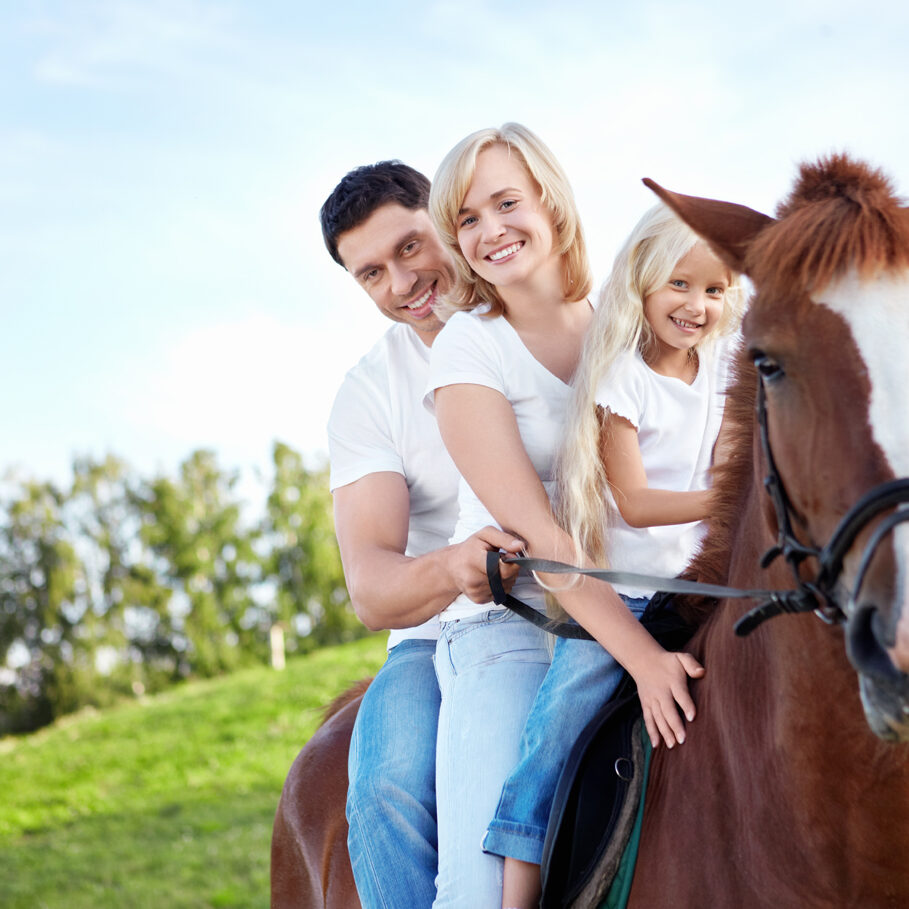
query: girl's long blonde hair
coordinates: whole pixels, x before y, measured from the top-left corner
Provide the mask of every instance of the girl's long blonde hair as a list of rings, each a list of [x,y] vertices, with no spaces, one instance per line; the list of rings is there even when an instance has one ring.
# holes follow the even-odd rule
[[[493,145],[503,145],[519,160],[540,191],[542,204],[551,212],[562,268],[562,291],[565,301],[572,302],[584,299],[591,289],[592,279],[584,235],[571,187],[566,175],[548,147],[529,128],[517,123],[505,123],[500,129],[487,128],[468,135],[445,156],[435,175],[430,189],[429,212],[437,231],[454,258],[459,281],[446,298],[447,310],[471,310],[479,303],[489,303],[488,316],[501,315],[506,307],[495,287],[473,271],[462,254],[457,238],[457,228],[459,212],[474,176],[478,154]]]
[[[597,387],[621,354],[638,349],[645,358],[655,338],[644,314],[644,297],[668,281],[678,261],[701,239],[661,202],[645,213],[616,257],[611,274],[601,289],[599,303],[589,328],[575,378],[565,438],[558,464],[558,510],[561,523],[572,536],[579,558],[585,553],[596,565],[607,566],[606,541],[617,512],[601,457],[601,411],[595,401]],[[719,337],[734,332],[740,324],[746,297],[740,276],[730,273],[730,283],[725,295],[723,311],[713,332],[698,346],[702,349]]]

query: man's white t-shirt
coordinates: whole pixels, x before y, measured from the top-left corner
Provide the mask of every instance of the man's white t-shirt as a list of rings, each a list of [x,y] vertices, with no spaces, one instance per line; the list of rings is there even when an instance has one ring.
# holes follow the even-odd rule
[[[658,374],[649,368],[638,351],[621,354],[596,389],[596,403],[631,422],[637,429],[642,460],[649,488],[678,491],[702,490],[708,488],[712,453],[721,425],[729,376],[729,342],[723,339],[699,352],[699,370],[691,386],[679,379]],[[676,525],[633,528],[617,514],[616,523],[607,530],[607,551],[612,569],[672,578],[682,571],[696,552],[706,528],[702,521]],[[629,596],[650,597],[654,589],[616,585],[616,591]]]
[[[503,394],[513,408],[523,445],[548,495],[552,495],[555,483],[554,462],[564,431],[571,389],[533,357],[505,317],[484,318],[476,311],[459,312],[452,316],[434,342],[431,354],[426,403],[431,408],[434,389],[455,384],[472,384],[491,388]],[[458,519],[451,542],[458,543],[486,525],[500,526],[462,477],[458,492]],[[478,604],[461,594],[440,616],[442,622],[457,619],[499,608],[494,603]],[[532,578],[521,574],[512,589],[513,595],[539,608],[544,606],[544,592]],[[507,465],[490,465],[497,470],[507,471]]]
[[[410,516],[406,555],[415,558],[447,545],[457,518],[458,474],[442,442],[435,419],[421,403],[428,378],[430,349],[421,341],[413,327],[397,322],[347,374],[336,396],[328,424],[331,492],[375,472],[393,472],[404,476],[410,494]],[[413,628],[390,631],[388,649],[406,638],[436,639],[439,631],[438,617]]]

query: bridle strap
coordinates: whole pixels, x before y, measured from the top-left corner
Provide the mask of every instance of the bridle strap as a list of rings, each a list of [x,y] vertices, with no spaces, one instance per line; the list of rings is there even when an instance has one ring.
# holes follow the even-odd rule
[[[868,492],[851,508],[841,520],[827,545],[819,556],[821,566],[818,576],[818,585],[829,588],[835,583],[842,571],[843,560],[859,534],[871,520],[883,511],[895,506],[909,502],[909,478],[901,478],[879,485]],[[869,542],[857,580],[856,594],[873,552],[884,538],[896,525],[909,519],[909,512],[903,509],[888,517],[876,531]]]
[[[515,564],[528,571],[555,574],[572,574],[590,577],[617,585],[642,587],[670,593],[707,596],[718,598],[756,598],[767,597],[779,592],[762,589],[743,589],[693,581],[678,577],[669,579],[663,577],[609,569],[583,568],[558,561],[518,556],[504,556],[494,551],[487,555],[487,569],[489,569],[490,555],[507,564]]]
[[[808,557],[817,557],[821,554],[818,549],[802,544],[794,535],[791,519],[792,505],[776,465],[769,439],[769,432],[764,383],[759,371],[756,402],[756,413],[762,450],[767,466],[767,473],[764,479],[764,484],[773,504],[777,522],[778,536],[776,545],[763,554],[760,563],[762,568],[766,568],[777,558],[782,555],[791,568],[797,584],[802,584],[798,566]]]
[[[761,566],[765,568],[782,555],[792,571],[796,584],[795,591],[778,592],[739,620],[734,628],[739,636],[747,635],[764,621],[779,614],[812,611],[828,623],[840,623],[846,620],[846,612],[838,601],[835,589],[843,569],[843,560],[858,536],[871,520],[883,511],[909,501],[909,478],[898,479],[881,484],[868,491],[844,515],[827,544],[821,549],[803,544],[793,534],[791,516],[793,508],[776,465],[770,442],[764,382],[758,369],[756,412],[762,450],[767,466],[764,484],[771,498],[777,518],[778,538],[776,545],[766,552],[761,559]],[[874,552],[888,532],[907,518],[889,520],[875,533],[862,558],[863,570],[859,572],[852,598],[857,598],[867,567]],[[819,566],[815,578],[808,582],[801,577],[800,565],[808,557],[816,558]]]
[[[547,619],[542,613],[515,597],[505,592],[499,568],[500,561],[509,564],[517,564],[521,569],[531,572],[584,575],[615,584],[631,586],[641,586],[668,593],[707,596],[717,598],[774,598],[798,591],[747,590],[697,582],[679,578],[668,579],[661,577],[607,569],[581,568],[557,561],[504,555],[496,550],[489,550],[486,557],[486,569],[493,600],[498,605],[502,605],[543,630],[558,636],[572,639],[593,640],[592,636],[577,623],[561,622]]]
[[[547,619],[544,614],[518,599],[505,592],[499,568],[501,553],[497,550],[489,550],[486,556],[486,572],[494,602],[498,605],[503,605],[524,619],[545,631],[560,637],[583,640],[595,640],[580,624],[561,622]],[[501,561],[512,562],[511,557]]]

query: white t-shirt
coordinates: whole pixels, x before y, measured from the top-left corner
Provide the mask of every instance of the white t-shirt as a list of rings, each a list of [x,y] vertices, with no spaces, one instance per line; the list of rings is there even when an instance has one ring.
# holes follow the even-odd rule
[[[599,384],[596,391],[596,403],[630,421],[637,429],[642,460],[649,488],[679,491],[708,489],[712,451],[720,429],[728,384],[731,341],[721,339],[700,353],[698,374],[691,386],[679,379],[660,375],[647,366],[638,352],[622,354]],[[633,529],[617,514],[616,525],[608,528],[607,549],[611,568],[672,578],[683,570],[697,550],[705,530],[704,522]],[[631,596],[653,596],[653,589],[616,585],[618,592]]]
[[[429,368],[429,349],[418,337],[416,331],[404,323],[394,324],[365,356],[347,374],[337,394],[328,423],[330,466],[330,486],[332,491],[378,471],[402,474],[407,484],[411,503],[406,556],[416,557],[446,546],[457,517],[458,474],[443,444],[434,418],[422,404]],[[388,649],[406,638],[436,639],[440,628],[437,617],[413,628],[390,631]]]
[[[434,389],[453,384],[472,384],[491,388],[503,394],[513,408],[524,447],[549,496],[554,492],[554,460],[563,436],[571,389],[533,357],[505,317],[484,318],[475,311],[470,313],[458,312],[450,319],[437,338],[432,348],[426,404],[431,408]],[[460,542],[486,525],[500,526],[462,477],[458,492],[458,519],[451,542]],[[439,616],[443,622],[499,608],[493,603],[477,604],[462,594]],[[521,574],[517,580],[511,594],[535,606],[543,608],[544,592],[531,577]]]

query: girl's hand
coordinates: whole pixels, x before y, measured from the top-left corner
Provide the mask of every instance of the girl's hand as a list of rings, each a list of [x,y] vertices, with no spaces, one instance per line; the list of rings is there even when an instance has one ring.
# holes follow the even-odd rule
[[[658,660],[651,661],[646,671],[635,677],[642,706],[645,725],[652,745],[655,749],[662,740],[670,748],[685,741],[685,725],[678,708],[682,710],[689,722],[695,718],[695,706],[688,689],[688,677],[701,678],[706,671],[690,653],[662,651]]]

